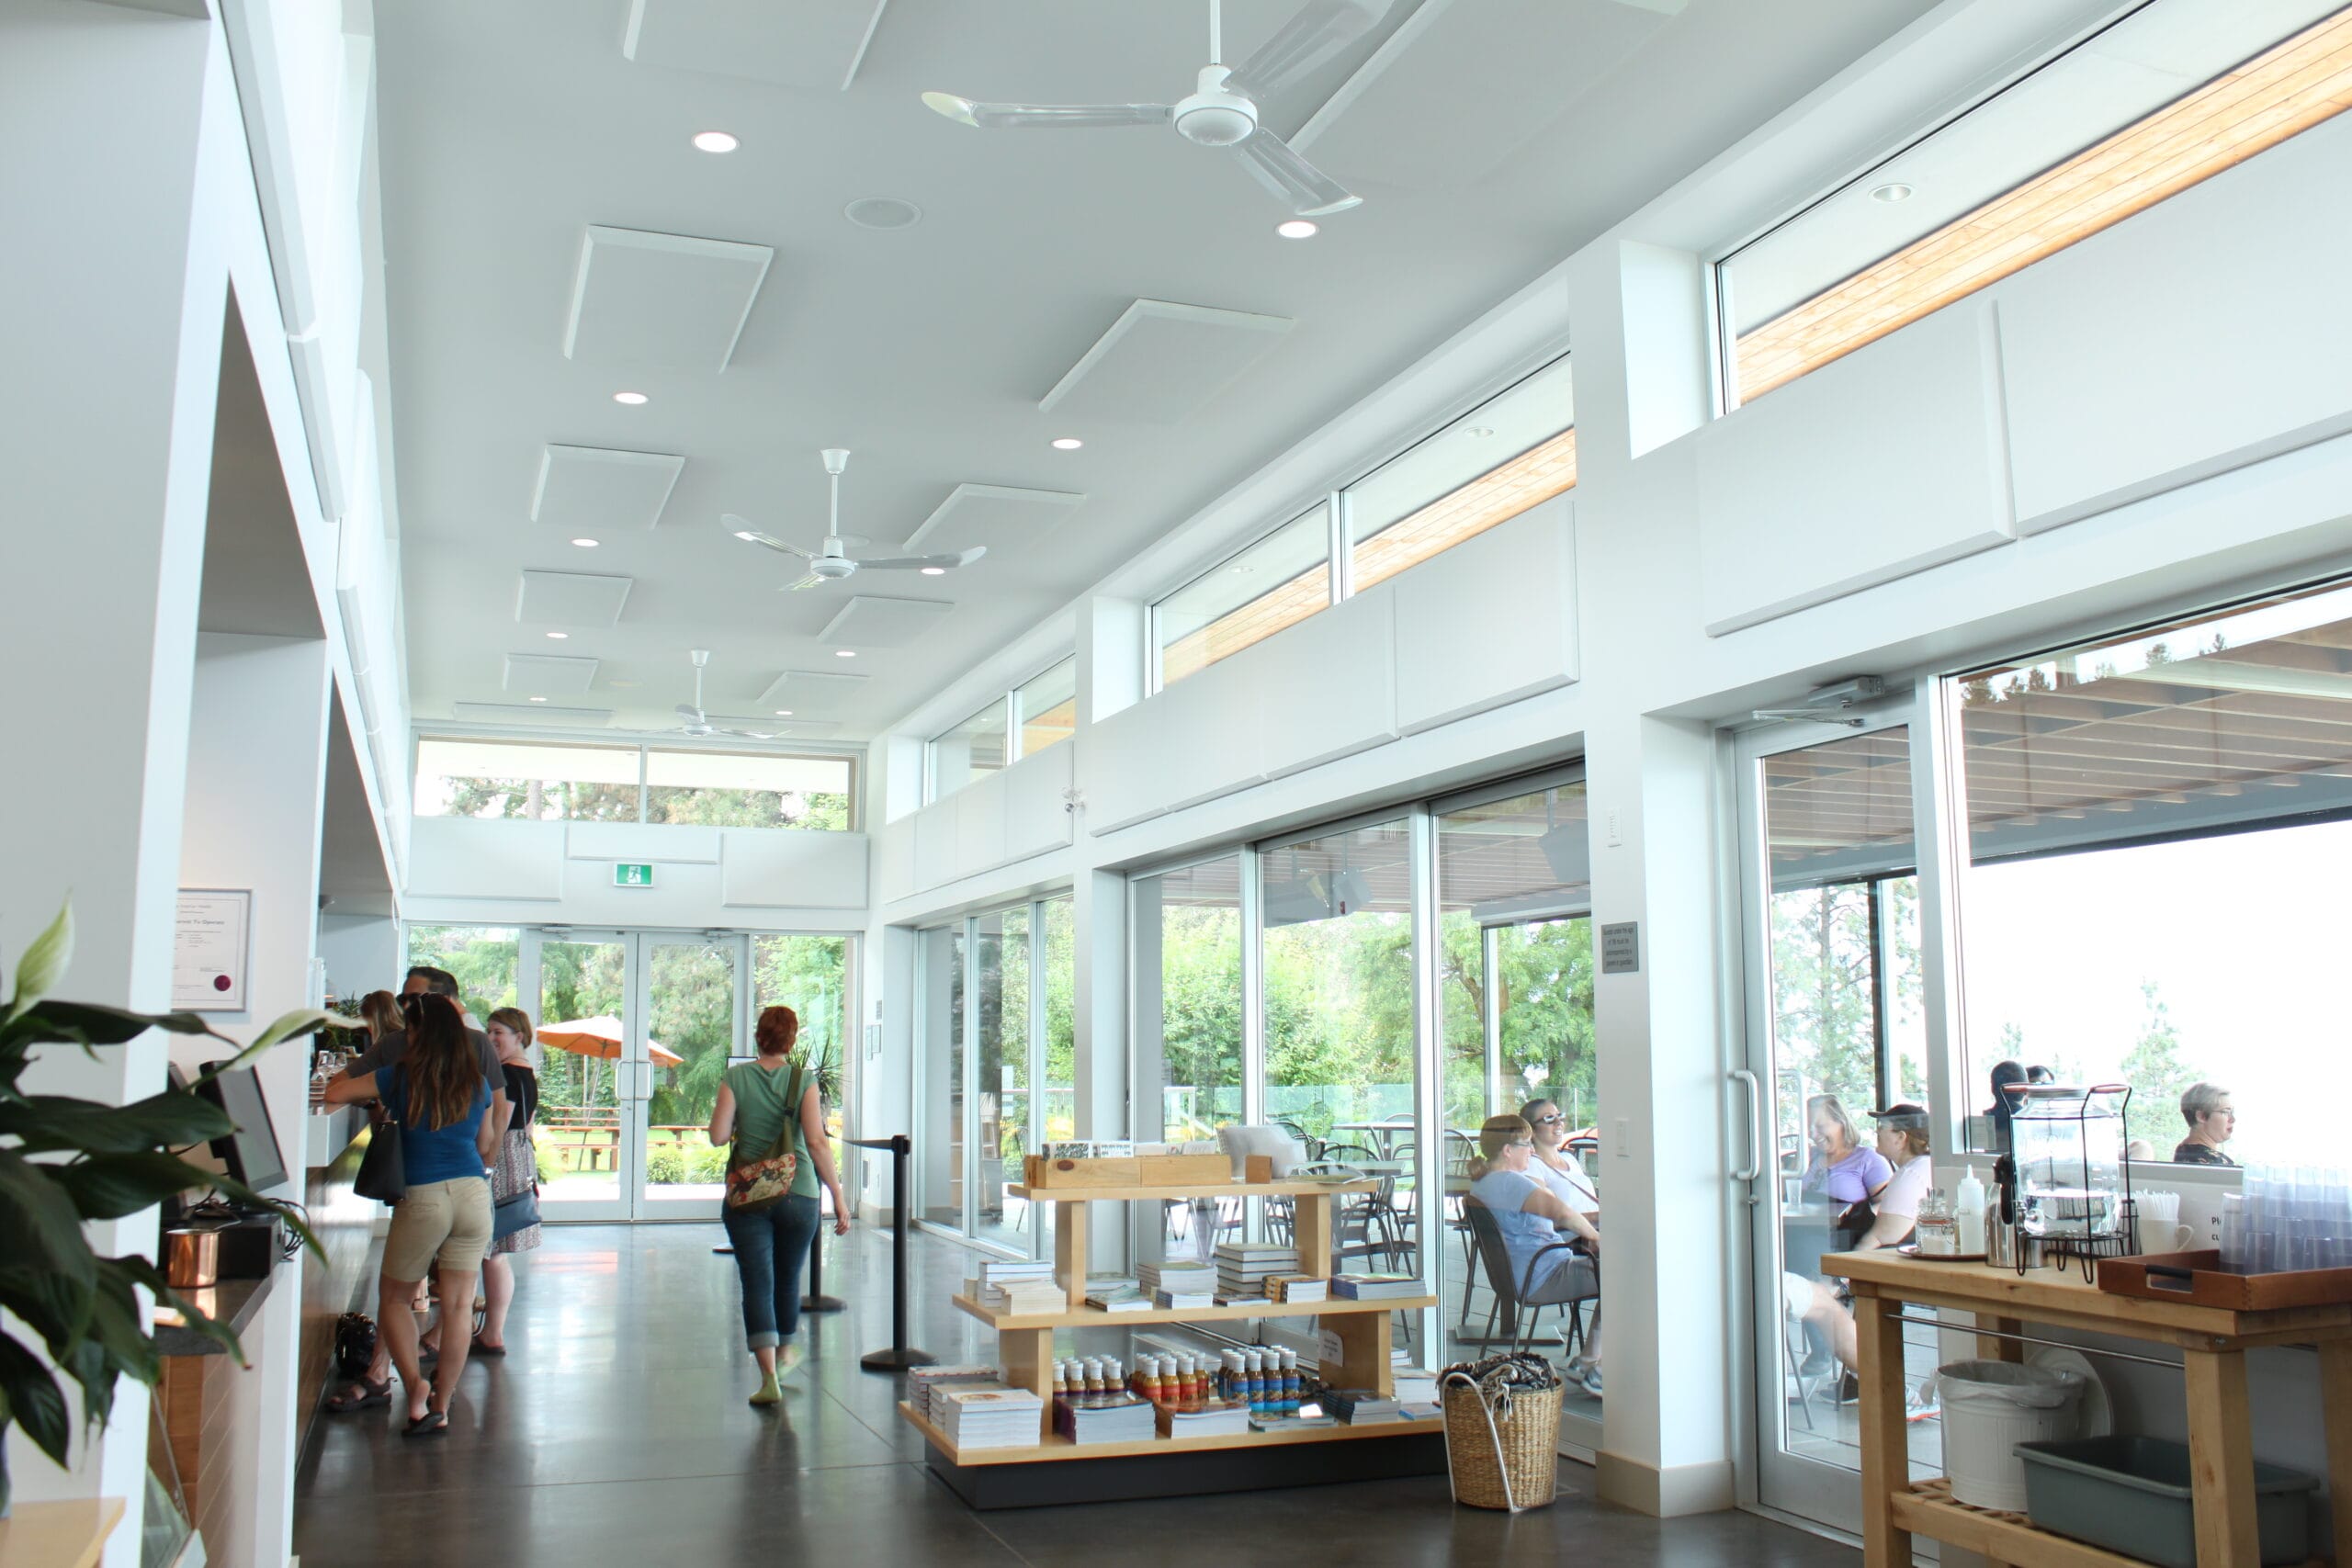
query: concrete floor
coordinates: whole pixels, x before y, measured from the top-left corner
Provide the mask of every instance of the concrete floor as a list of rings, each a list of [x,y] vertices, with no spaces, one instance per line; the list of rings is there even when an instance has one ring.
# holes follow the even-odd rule
[[[469,1364],[447,1438],[416,1442],[399,1436],[405,1406],[319,1419],[298,1477],[296,1546],[306,1565],[573,1568],[603,1563],[714,1565],[768,1561],[837,1562],[858,1568],[915,1563],[1086,1568],[1197,1561],[1227,1568],[1330,1562],[1354,1565],[1550,1562],[1787,1567],[1858,1562],[1850,1550],[1755,1517],[1734,1513],[1663,1522],[1593,1502],[1590,1472],[1564,1464],[1559,1503],[1516,1517],[1453,1506],[1444,1478],[973,1514],[925,1470],[920,1439],[895,1416],[899,1379],[861,1371],[856,1357],[889,1340],[889,1250],[886,1235],[858,1232],[835,1253],[826,1287],[854,1303],[848,1313],[803,1319],[809,1359],[776,1412],[750,1409],[735,1273],[713,1225],[548,1227],[547,1246],[526,1256],[505,1359]],[[992,1338],[946,1303],[970,1254],[921,1235],[910,1247],[915,1343],[945,1359],[992,1359]],[[1069,1348],[1117,1350],[1125,1330],[1088,1330]]]

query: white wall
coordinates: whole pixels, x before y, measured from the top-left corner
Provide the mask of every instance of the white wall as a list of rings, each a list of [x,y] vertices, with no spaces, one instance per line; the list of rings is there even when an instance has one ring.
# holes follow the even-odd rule
[[[325,961],[328,978],[339,997],[355,999],[375,989],[396,989],[405,966],[401,946],[399,922],[390,916],[343,916],[324,914],[320,917],[317,942],[319,956]]]

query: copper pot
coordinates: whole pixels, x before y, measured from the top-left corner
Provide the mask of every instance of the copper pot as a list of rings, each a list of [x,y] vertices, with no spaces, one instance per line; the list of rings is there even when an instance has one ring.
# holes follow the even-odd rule
[[[216,1283],[219,1270],[220,1233],[210,1228],[178,1228],[164,1232],[165,1255],[164,1263],[166,1281],[175,1289],[209,1288]]]

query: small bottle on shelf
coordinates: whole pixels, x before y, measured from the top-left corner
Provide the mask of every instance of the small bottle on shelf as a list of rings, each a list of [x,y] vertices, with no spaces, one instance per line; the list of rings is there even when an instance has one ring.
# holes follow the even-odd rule
[[[1287,1415],[1296,1415],[1301,1404],[1301,1382],[1296,1352],[1286,1348],[1281,1352],[1281,1361],[1283,1383],[1283,1412]]]

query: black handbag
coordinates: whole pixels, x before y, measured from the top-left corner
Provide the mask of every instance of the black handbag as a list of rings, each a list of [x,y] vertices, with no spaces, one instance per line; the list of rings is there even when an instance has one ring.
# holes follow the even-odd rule
[[[388,1113],[375,1125],[354,1182],[354,1190],[361,1196],[389,1204],[397,1204],[405,1198],[407,1190],[404,1158],[398,1120]]]
[[[493,1207],[492,1241],[503,1240],[540,1222],[537,1188],[533,1187],[496,1202]]]

